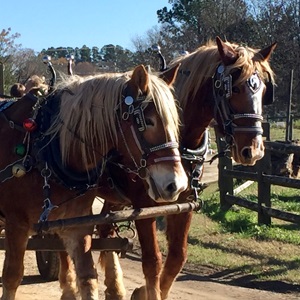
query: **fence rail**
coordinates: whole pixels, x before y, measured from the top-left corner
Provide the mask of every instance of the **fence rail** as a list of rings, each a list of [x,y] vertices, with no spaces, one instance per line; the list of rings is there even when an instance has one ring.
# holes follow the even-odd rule
[[[278,142],[265,141],[265,156],[252,167],[243,167],[241,171],[234,167],[232,160],[226,157],[219,158],[219,176],[220,204],[222,209],[227,210],[233,205],[238,205],[257,212],[258,214],[258,223],[263,224],[271,224],[271,218],[275,218],[294,223],[300,224],[300,215],[282,211],[272,208],[271,201],[271,185],[300,189],[300,180],[276,175],[272,174],[272,166],[271,157],[272,153],[289,154],[293,153],[299,155],[300,155],[300,146]],[[233,178],[246,180],[258,183],[257,202],[247,200],[238,196],[239,188],[233,189]],[[223,150],[225,146],[224,142],[217,136],[216,138],[219,152]],[[245,185],[249,185],[249,182]]]

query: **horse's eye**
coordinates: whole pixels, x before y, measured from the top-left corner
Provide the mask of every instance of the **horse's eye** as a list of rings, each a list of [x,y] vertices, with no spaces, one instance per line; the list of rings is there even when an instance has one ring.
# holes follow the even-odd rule
[[[154,126],[154,121],[153,123],[152,119],[149,118],[145,118],[145,122],[147,126]]]
[[[233,86],[232,88],[232,92],[235,93],[240,93],[240,90],[237,86]]]

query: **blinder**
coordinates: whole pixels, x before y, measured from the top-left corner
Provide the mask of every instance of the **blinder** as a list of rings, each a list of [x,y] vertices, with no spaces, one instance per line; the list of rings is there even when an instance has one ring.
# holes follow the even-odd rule
[[[268,76],[268,80],[265,82],[266,88],[266,89],[265,93],[263,97],[263,101],[262,104],[265,105],[271,105],[274,101],[274,91],[275,89],[273,84],[271,78],[270,74],[267,71]]]

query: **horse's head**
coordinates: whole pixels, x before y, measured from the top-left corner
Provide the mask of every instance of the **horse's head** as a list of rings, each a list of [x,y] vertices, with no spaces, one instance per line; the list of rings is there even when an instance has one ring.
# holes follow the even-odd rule
[[[157,76],[147,72],[144,66],[140,65],[131,72],[123,74],[107,73],[83,78],[78,76],[70,76],[56,86],[58,90],[48,102],[54,106],[59,103],[59,111],[55,116],[47,134],[52,136],[59,135],[62,163],[77,173],[87,172],[90,178],[96,173],[98,178],[102,176],[107,165],[120,169],[120,173],[129,175],[122,180],[142,178],[148,194],[155,202],[176,201],[180,193],[187,188],[187,177],[183,168],[179,151],[179,117],[171,86],[173,80],[169,80],[168,84]],[[176,76],[177,68],[172,76]]]
[[[223,42],[219,37],[216,38],[217,48],[221,59],[215,71],[213,78],[213,88],[215,103],[215,117],[221,129],[225,135],[226,141],[231,147],[231,153],[235,162],[247,165],[254,165],[256,161],[262,158],[264,154],[264,147],[262,137],[262,106],[273,102],[273,88],[274,74],[270,67],[268,62],[271,55],[276,46],[276,43],[260,51]]]
[[[133,181],[137,177],[144,179],[149,195],[155,202],[176,201],[180,193],[187,188],[187,177],[181,164],[181,160],[178,145],[179,118],[176,105],[170,86],[174,80],[168,80],[168,83],[154,75],[147,72],[144,66],[140,65],[134,69],[130,79],[126,84],[123,93],[123,100],[118,110],[119,137],[118,150],[123,156],[122,162],[132,176]],[[174,69],[173,77],[176,77],[177,69]]]

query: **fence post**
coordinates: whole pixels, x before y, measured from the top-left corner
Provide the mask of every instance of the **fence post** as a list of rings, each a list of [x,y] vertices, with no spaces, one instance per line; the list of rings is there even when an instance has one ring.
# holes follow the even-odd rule
[[[234,195],[233,194],[233,177],[225,175],[225,170],[232,169],[232,161],[230,158],[226,157],[220,157],[218,160],[218,182],[220,194],[220,208],[225,211],[229,209],[233,205],[226,201],[226,194]],[[218,152],[220,153],[220,152],[224,151],[225,147],[225,142],[218,136],[217,131],[215,128],[216,139]]]
[[[290,133],[289,140],[292,141],[293,139],[293,129],[294,117],[291,113],[290,122],[290,126],[289,135]]]
[[[292,139],[291,136],[290,127],[291,129],[291,107],[292,99],[293,81],[293,69],[291,70],[290,79],[290,85],[289,96],[287,108],[286,126],[286,134],[285,139],[286,141],[290,141]]]
[[[265,150],[265,154],[263,158],[257,162],[256,167],[257,165],[258,185],[258,204],[261,208],[262,204],[268,207],[271,207],[271,184],[267,182],[264,182],[263,174],[267,174],[270,175],[271,173],[271,151],[267,150]],[[271,223],[271,217],[268,215],[264,214],[262,209],[258,209],[258,224],[263,224],[270,225]]]
[[[0,94],[2,94],[3,96],[4,92],[4,68],[2,63],[0,63]]]
[[[263,137],[265,137],[267,141],[270,141],[270,124],[267,120],[267,122],[262,122],[263,133]]]

